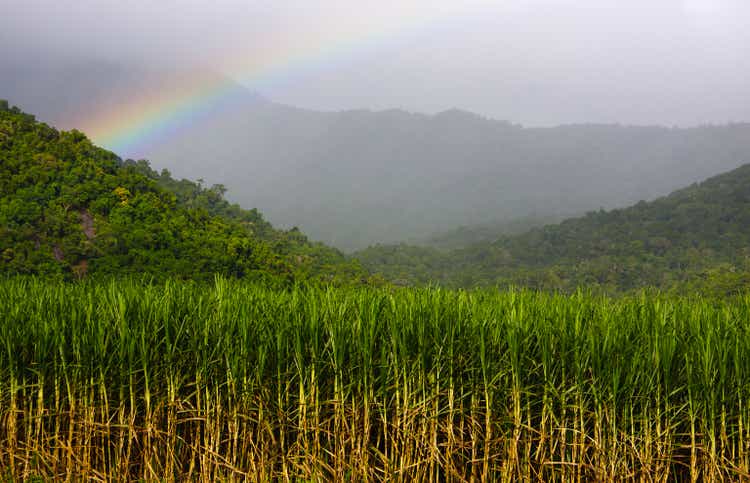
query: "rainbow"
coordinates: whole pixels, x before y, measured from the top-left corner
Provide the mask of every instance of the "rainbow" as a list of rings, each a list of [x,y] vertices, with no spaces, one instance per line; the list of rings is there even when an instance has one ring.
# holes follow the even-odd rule
[[[154,145],[214,112],[231,102],[233,93],[237,91],[237,85],[228,81],[212,82],[191,78],[189,82],[182,84],[175,81],[152,88],[144,92],[117,93],[126,100],[122,103],[107,104],[101,107],[99,112],[77,123],[97,143],[120,154],[127,156],[142,156]]]
[[[76,121],[76,127],[83,130],[97,143],[123,156],[133,157],[146,155],[151,148],[168,139],[188,126],[231,106],[238,95],[248,93],[247,88],[255,90],[303,76],[311,70],[330,67],[365,51],[378,49],[388,45],[396,45],[424,32],[428,28],[460,17],[459,13],[442,8],[427,14],[417,9],[406,15],[400,15],[396,21],[376,26],[358,26],[344,31],[314,33],[292,46],[287,39],[278,38],[268,42],[268,48],[256,49],[248,62],[246,53],[234,54],[239,60],[224,63],[223,71],[229,73],[227,77],[196,77],[192,75],[173,79],[168,84],[123,96],[122,101],[100,106],[97,112]]]

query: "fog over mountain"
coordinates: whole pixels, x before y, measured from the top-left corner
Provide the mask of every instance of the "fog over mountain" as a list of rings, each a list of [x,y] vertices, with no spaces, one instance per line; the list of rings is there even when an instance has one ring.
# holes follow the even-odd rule
[[[311,236],[347,250],[374,243],[418,239],[459,226],[509,220],[520,217],[560,215],[621,206],[653,198],[750,160],[750,124],[682,129],[604,125],[575,125],[552,128],[527,128],[454,109],[432,116],[396,110],[326,113],[302,110],[262,101],[244,112],[215,120],[175,142],[166,143],[154,152],[153,158],[177,173],[193,173],[228,186],[230,197],[244,205],[259,207],[273,222],[298,226]]]
[[[523,217],[549,218],[626,205],[655,197],[750,161],[750,124],[738,124],[682,128],[586,124],[533,129],[455,109],[428,116],[402,110],[321,112],[278,104],[247,90],[244,96],[233,96],[233,106],[182,129],[149,149],[148,157],[156,170],[169,169],[174,175],[204,179],[207,184],[222,183],[229,189],[228,197],[248,208],[256,207],[278,226],[297,226],[312,237],[348,251],[372,244],[423,240],[438,232],[476,224],[500,223]],[[4,96],[58,125],[120,95],[167,84],[158,70],[127,68],[113,64],[82,61],[8,71],[2,76]],[[39,75],[39,69],[56,69],[53,75]],[[36,92],[50,93],[41,98]]]
[[[173,2],[127,2],[81,0],[65,6],[49,0],[10,1],[0,16],[0,96],[62,129],[79,128],[124,158],[149,158],[155,169],[228,187],[228,199],[259,209],[276,225],[298,226],[312,237],[349,251],[375,243],[424,240],[461,226],[506,226],[519,218],[545,220],[650,199],[750,161],[750,96],[746,93],[750,80],[750,3],[738,0],[632,0],[521,0],[514,2],[467,1],[343,2],[337,0],[260,2],[177,0]],[[127,129],[156,132],[151,142],[136,147],[111,144],[97,132],[101,112],[131,121]],[[212,104],[204,100],[192,107],[194,93],[172,102],[172,94],[197,80],[233,93]]]

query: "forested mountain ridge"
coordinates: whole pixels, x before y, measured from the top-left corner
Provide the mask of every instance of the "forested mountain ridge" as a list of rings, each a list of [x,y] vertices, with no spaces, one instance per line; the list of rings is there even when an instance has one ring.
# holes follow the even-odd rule
[[[322,112],[275,103],[238,84],[232,86],[230,101],[153,143],[129,147],[133,152],[119,154],[145,158],[181,177],[225,184],[228,198],[245,206],[256,207],[278,227],[297,226],[312,238],[346,250],[358,250],[374,243],[414,242],[464,226],[502,224],[531,216],[556,219],[601,208],[610,209],[648,200],[741,165],[750,158],[750,123],[682,127],[582,124],[551,127],[530,127],[454,109],[435,114],[419,114],[396,109],[377,111],[362,109],[337,112]],[[232,83],[218,75],[197,71],[165,72],[158,69],[73,58],[44,57],[30,66],[24,55],[12,54],[7,68],[0,70],[0,91],[42,119],[67,129],[95,126],[96,112],[117,113],[140,101],[144,93],[148,99],[169,98],[175,84],[186,78],[209,78],[211,83]],[[484,241],[488,234],[476,232],[433,243],[442,248],[457,248],[469,240]]]
[[[433,247],[442,250],[453,250],[479,244],[492,242],[504,236],[513,235],[519,235],[535,228],[560,222],[566,219],[576,216],[578,214],[571,214],[567,216],[542,216],[534,215],[503,221],[473,225],[463,225],[451,230],[436,233],[429,237],[411,241],[407,240],[406,243],[418,246]]]
[[[244,210],[224,200],[224,188],[218,185],[207,188],[187,180],[174,180],[167,170],[157,174],[146,161],[122,160],[113,153],[96,147],[79,131],[60,132],[0,100],[0,269],[0,273],[54,275],[67,277],[137,273],[198,279],[220,274],[236,277],[260,277],[288,281],[297,279],[356,280],[365,274],[356,262],[346,261],[341,253],[318,243],[312,243],[298,230],[281,231],[273,228],[257,210]]]
[[[750,279],[750,163],[737,169],[714,177],[650,202],[641,202],[628,208],[591,212],[586,215],[532,230],[522,235],[502,237],[491,243],[483,243],[445,253],[430,249],[403,245],[371,247],[355,254],[371,271],[404,283],[420,283],[437,282],[451,286],[498,285],[518,284],[537,288],[571,290],[579,286],[598,287],[608,291],[623,291],[648,286],[684,290],[731,291],[747,286]]]
[[[174,179],[168,170],[154,171],[147,161],[122,160],[113,153],[95,146],[80,131],[58,131],[0,100],[0,273],[58,275],[71,278],[97,274],[147,273],[157,277],[171,275],[186,278],[205,278],[217,273],[237,277],[268,277],[280,280],[311,279],[342,281],[361,280],[367,277],[358,259],[375,275],[403,284],[441,283],[448,286],[507,285],[515,284],[544,289],[571,290],[582,285],[610,291],[624,291],[646,286],[730,292],[750,282],[750,164],[649,202],[641,202],[626,209],[601,210],[515,235],[501,235],[494,242],[488,239],[516,227],[499,225],[477,229],[467,228],[433,238],[432,244],[444,250],[403,245],[378,245],[359,252],[347,260],[339,251],[309,240],[298,230],[277,230],[256,210],[245,210],[225,200],[226,187]],[[541,217],[520,223],[540,223]]]
[[[480,225],[534,216],[554,218],[601,208],[609,209],[651,199],[725,170],[735,169],[750,157],[750,124],[672,128],[654,126],[576,125],[545,128],[531,128],[453,110],[431,116],[396,110],[386,111],[311,112],[270,103],[260,103],[246,110],[208,121],[201,129],[155,148],[153,158],[169,168],[178,160],[190,159],[193,164],[179,169],[227,185],[233,199],[246,206],[257,206],[272,219],[286,225],[299,225],[309,236],[349,251],[372,244],[421,239],[462,226]],[[196,162],[213,154],[216,164],[208,167]]]

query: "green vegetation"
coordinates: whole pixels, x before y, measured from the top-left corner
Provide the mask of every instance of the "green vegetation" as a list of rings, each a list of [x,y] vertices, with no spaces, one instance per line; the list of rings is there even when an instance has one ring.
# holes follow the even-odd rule
[[[478,244],[492,242],[504,236],[517,235],[527,232],[534,228],[560,222],[569,217],[563,216],[549,216],[531,215],[506,221],[466,226],[462,226],[448,231],[437,233],[425,239],[415,241],[413,245],[434,247],[443,250],[453,250],[473,246]]]
[[[704,481],[750,479],[750,296],[742,295],[750,281],[750,165],[648,203],[621,210],[603,211],[492,241],[500,227],[460,230],[432,240],[437,247],[377,246],[357,254],[370,269],[395,283],[378,289],[362,282],[378,282],[338,251],[310,241],[298,230],[278,231],[258,213],[226,202],[224,186],[174,179],[168,171],[155,172],[146,161],[125,160],[94,146],[81,132],[59,132],[0,101],[0,480],[79,480],[424,481]],[[559,292],[483,289],[398,288],[393,285],[434,282],[449,286],[520,285]],[[705,294],[703,298],[635,291],[645,286]],[[619,298],[602,297],[601,291],[630,292]]]
[[[166,172],[157,175],[145,161],[122,161],[112,153],[96,147],[79,131],[59,132],[2,101],[0,105],[0,226],[0,274],[35,274],[68,278],[98,275],[146,273],[156,277],[174,276],[195,279],[211,279],[216,273],[241,278],[258,278],[286,282],[297,279],[321,278],[330,281],[360,280],[365,274],[356,262],[349,262],[336,250],[311,242],[297,230],[277,231],[255,210],[244,210],[225,201],[223,186],[207,188],[186,180],[176,181]]]
[[[354,254],[370,270],[392,280],[415,284],[437,282],[448,286],[521,285],[534,288],[570,291],[582,286],[613,292],[622,292],[650,286],[687,292],[697,291],[719,295],[731,294],[745,289],[750,281],[750,164],[676,192],[652,202],[641,202],[629,208],[596,212],[514,236],[504,236],[491,243],[481,243],[444,253],[433,249],[402,245],[373,247]]]
[[[8,478],[149,480],[286,479],[290,480],[509,481],[688,481],[737,480],[750,477],[750,410],[750,297],[719,301],[642,295],[614,300],[581,294],[566,296],[519,291],[449,291],[434,289],[313,288],[280,290],[246,282],[217,279],[213,285],[174,281],[147,285],[136,279],[107,283],[68,283],[18,277],[0,282],[0,465]]]

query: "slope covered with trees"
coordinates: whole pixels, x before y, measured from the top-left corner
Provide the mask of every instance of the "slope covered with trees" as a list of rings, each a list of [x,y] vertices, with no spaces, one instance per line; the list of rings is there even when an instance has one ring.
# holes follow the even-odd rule
[[[524,233],[534,228],[560,222],[577,214],[571,214],[567,216],[547,216],[533,215],[502,221],[472,225],[465,225],[443,232],[438,232],[427,238],[406,242],[419,246],[427,246],[437,248],[441,250],[453,250],[488,242],[492,242],[504,236],[517,235]]]
[[[366,266],[390,279],[410,283],[438,282],[451,286],[466,286],[496,284],[520,284],[537,288],[570,290],[579,286],[598,287],[611,291],[622,291],[646,286],[724,292],[730,292],[750,284],[750,164],[683,189],[651,202],[641,202],[628,208],[591,212],[585,216],[530,230],[522,235],[502,237],[491,243],[481,243],[446,253],[431,249],[403,245],[375,246],[355,254]]]
[[[347,262],[339,251],[309,241],[297,230],[277,231],[255,210],[244,210],[225,201],[223,186],[204,187],[199,183],[173,179],[167,171],[157,174],[146,161],[122,160],[112,153],[96,147],[79,131],[60,132],[0,100],[0,261],[0,273],[58,275],[66,277],[80,277],[91,274],[144,273],[159,277],[209,278],[216,274],[238,277],[256,277],[290,280],[302,278],[355,279],[364,273],[355,262]]]
[[[177,72],[139,65],[120,65],[86,59],[68,59],[38,54],[39,61],[29,65],[28,57],[8,52],[8,62],[0,72],[0,93],[61,129],[96,127],[96,113],[117,113],[141,102],[144,95],[150,99],[169,98],[185,78],[206,79],[209,84],[231,86],[231,100],[154,144],[128,147],[122,156],[145,157],[179,177],[204,178],[209,184],[222,183],[228,188],[228,198],[244,206],[256,207],[277,226],[298,227],[312,238],[346,250],[360,250],[372,244],[419,240],[460,227],[494,224],[531,216],[556,219],[597,209],[612,209],[651,199],[750,161],[750,123],[680,128],[607,124],[586,124],[549,127],[527,127],[458,110],[428,115],[397,110],[325,112],[301,109],[272,102],[219,75],[192,70]],[[468,235],[480,242],[481,232]],[[452,241],[441,246],[459,247]]]
[[[174,172],[226,184],[233,199],[245,206],[256,206],[274,221],[289,226],[297,225],[312,237],[349,251],[375,244],[420,239],[464,225],[481,225],[535,216],[558,218],[597,209],[610,209],[657,197],[721,172],[735,169],[750,158],[750,124],[693,127],[689,129],[608,125],[581,125],[546,128],[529,128],[453,110],[431,116],[398,111],[321,113],[305,111],[271,103],[258,103],[236,114],[216,119],[155,149],[148,156]],[[200,161],[212,155],[217,165],[207,166]]]

